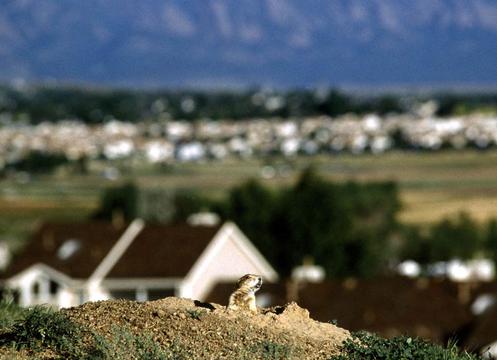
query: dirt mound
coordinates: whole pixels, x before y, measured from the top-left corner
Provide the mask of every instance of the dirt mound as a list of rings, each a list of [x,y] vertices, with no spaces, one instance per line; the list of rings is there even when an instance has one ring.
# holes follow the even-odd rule
[[[281,307],[260,310],[258,314],[228,311],[223,306],[172,297],[155,301],[140,303],[126,300],[92,302],[73,308],[62,310],[70,319],[106,337],[112,337],[117,327],[123,327],[136,334],[148,334],[162,347],[180,349],[182,355],[189,359],[264,359],[273,358],[306,359],[326,359],[338,352],[342,342],[350,336],[348,331],[327,323],[321,323],[311,319],[307,310],[300,308],[295,302]]]

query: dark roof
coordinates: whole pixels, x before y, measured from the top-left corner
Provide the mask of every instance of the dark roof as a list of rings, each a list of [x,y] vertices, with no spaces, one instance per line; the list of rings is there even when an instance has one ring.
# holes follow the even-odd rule
[[[482,313],[476,316],[472,324],[467,328],[467,336],[462,343],[464,347],[472,351],[480,350],[484,350],[484,347],[489,345],[497,340],[497,304],[494,303]],[[473,295],[472,302],[478,299],[479,296],[484,295],[489,295],[497,299],[497,282],[492,281],[490,282],[484,282],[476,284],[473,284],[472,295]]]
[[[464,347],[472,351],[484,350],[484,347],[489,345],[497,341],[497,306],[494,305],[493,307],[489,309],[478,317],[472,325],[468,332],[469,332],[468,336],[463,342]]]
[[[360,281],[354,284],[350,282],[317,284],[309,284],[300,291],[299,298],[303,305],[312,310],[315,317],[319,320],[337,319],[339,324],[351,330],[359,330],[363,329],[380,333],[386,336],[394,336],[408,334],[425,338],[440,342],[446,342],[448,336],[453,336],[456,331],[471,320],[471,315],[467,307],[445,291],[440,285],[434,282],[424,281],[418,282],[405,278],[395,277],[393,278],[383,278]]]
[[[459,329],[471,321],[471,315],[467,307],[458,301],[456,296],[452,295],[445,283],[425,280],[417,281],[399,277],[373,279],[336,281],[301,284],[298,289],[298,296],[295,300],[300,306],[309,310],[312,318],[321,321],[338,320],[338,325],[352,331],[365,330],[375,332],[388,337],[406,334],[422,337],[443,343]],[[292,299],[287,296],[289,289],[285,284],[265,284],[257,295],[269,295],[272,300],[271,306],[281,305]],[[207,301],[218,302],[225,304],[233,288],[233,284],[219,284],[207,298]]]
[[[91,275],[126,229],[127,225],[116,229],[111,223],[99,222],[87,223],[46,223],[36,231],[23,251],[16,256],[2,277],[8,278],[37,263],[43,263],[73,278],[87,278]],[[151,225],[147,224],[134,240],[129,247],[108,274],[106,278],[120,278],[181,277],[187,274],[201,254],[221,227],[191,226],[185,224],[175,225]],[[58,254],[62,245],[72,239],[76,240],[79,246],[72,256],[62,259]]]
[[[220,226],[211,227],[203,226],[191,226],[184,224],[166,226],[162,225],[148,225],[142,230],[107,276],[107,278],[160,277],[182,277],[186,275],[218,231]]]
[[[8,278],[20,272],[37,263],[43,263],[73,278],[86,278],[90,276],[125,230],[126,226],[118,228],[109,223],[99,222],[92,222],[88,223],[45,223],[33,235],[26,246],[13,260],[1,277]],[[63,259],[57,255],[62,245],[71,239],[76,240],[79,245],[73,255]]]

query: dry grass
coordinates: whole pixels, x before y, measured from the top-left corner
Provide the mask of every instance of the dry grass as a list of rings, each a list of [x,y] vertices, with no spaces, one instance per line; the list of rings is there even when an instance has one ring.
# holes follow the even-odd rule
[[[435,191],[407,191],[402,191],[402,199],[404,206],[400,216],[400,220],[407,223],[416,223],[418,224],[429,223],[445,217],[451,217],[456,215],[462,211],[469,213],[474,218],[479,221],[484,221],[497,216],[497,195],[487,196],[484,194],[469,196],[463,192]]]
[[[426,223],[436,221],[442,217],[466,211],[479,220],[484,220],[497,214],[497,152],[457,151],[445,151],[436,153],[394,152],[381,155],[353,155],[302,157],[288,160],[279,158],[259,160],[230,160],[223,162],[170,165],[164,169],[145,164],[135,163],[123,169],[123,178],[118,182],[106,181],[99,175],[105,164],[99,163],[92,164],[91,173],[85,176],[76,176],[60,172],[53,176],[38,177],[25,184],[19,184],[12,180],[5,180],[0,183],[0,218],[5,225],[12,221],[19,228],[21,223],[32,224],[35,220],[59,218],[73,219],[84,218],[98,206],[98,197],[103,188],[129,180],[133,180],[143,187],[171,189],[194,189],[207,195],[221,197],[230,188],[250,178],[258,178],[267,185],[277,188],[290,184],[297,178],[300,171],[311,164],[315,166],[325,178],[335,181],[371,181],[392,180],[398,182],[404,207],[400,215],[401,220],[413,223]],[[270,179],[261,178],[261,173],[264,166],[273,166],[277,175]],[[8,225],[2,232],[9,233]]]

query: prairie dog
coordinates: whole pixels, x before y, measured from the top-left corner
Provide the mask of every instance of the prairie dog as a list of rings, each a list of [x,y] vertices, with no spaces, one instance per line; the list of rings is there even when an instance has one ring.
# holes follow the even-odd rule
[[[235,291],[230,295],[228,307],[229,310],[248,310],[254,313],[257,312],[255,296],[255,292],[261,288],[262,284],[262,277],[258,275],[246,274],[238,280]]]

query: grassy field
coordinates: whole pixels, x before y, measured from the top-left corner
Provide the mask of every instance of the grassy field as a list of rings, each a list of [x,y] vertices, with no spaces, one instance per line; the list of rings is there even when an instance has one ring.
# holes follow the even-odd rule
[[[179,164],[161,167],[137,163],[122,163],[117,165],[123,175],[118,181],[106,180],[101,174],[106,164],[99,162],[92,163],[88,175],[76,176],[63,169],[52,175],[32,177],[29,181],[16,179],[5,179],[0,182],[0,236],[7,239],[26,235],[42,219],[84,219],[96,209],[102,189],[132,179],[141,187],[172,189],[194,189],[210,196],[223,196],[228,189],[249,178],[256,178],[273,187],[285,186],[295,181],[300,171],[312,163],[324,178],[337,181],[355,180],[362,181],[392,180],[398,182],[403,206],[400,217],[403,222],[425,224],[465,210],[475,218],[482,221],[497,216],[497,152],[455,151],[444,151],[435,153],[393,152],[381,155],[349,155],[310,157],[301,157],[293,159],[235,160],[189,164]]]

